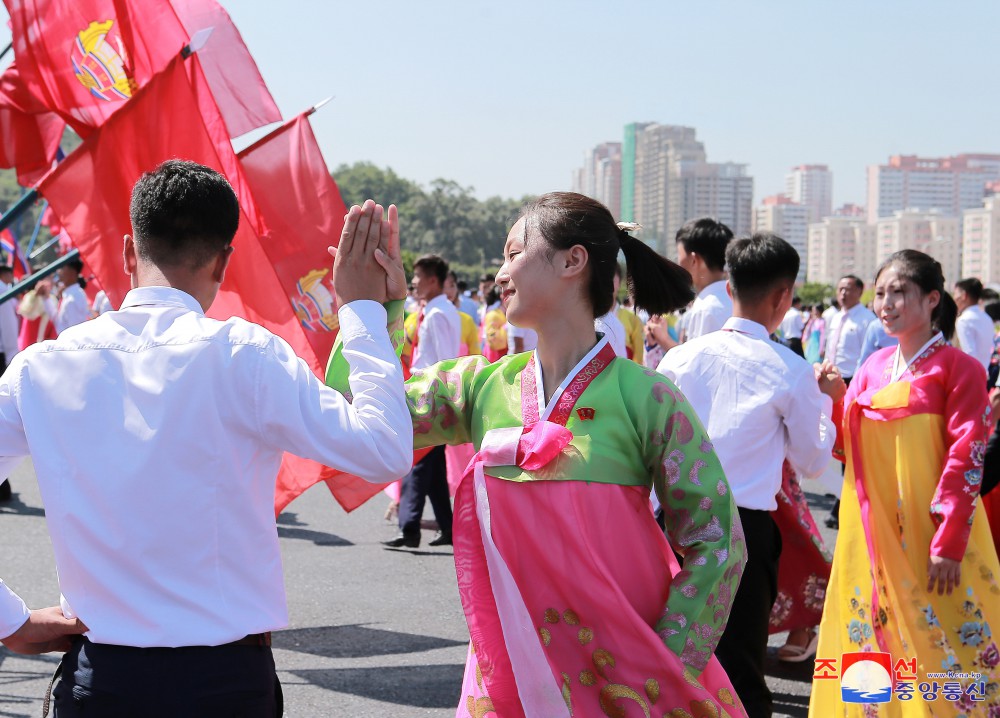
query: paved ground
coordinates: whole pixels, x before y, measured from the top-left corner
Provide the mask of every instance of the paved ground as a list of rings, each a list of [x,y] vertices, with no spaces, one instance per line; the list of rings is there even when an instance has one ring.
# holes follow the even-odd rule
[[[285,694],[287,718],[315,718],[337,716],[410,718],[420,716],[453,717],[461,682],[468,636],[457,593],[451,550],[390,551],[380,548],[379,541],[394,534],[382,517],[387,501],[380,497],[347,516],[323,487],[316,487],[299,499],[279,519],[291,624],[289,629],[275,635],[275,656]],[[12,478],[15,500],[0,506],[0,575],[33,606],[52,605],[58,598],[51,548],[46,532],[43,511],[30,463],[24,463]],[[21,658],[0,647],[0,717],[40,716],[41,699],[58,659],[53,656]],[[777,716],[806,716],[811,664],[788,665],[770,661],[770,684],[775,693]],[[827,513],[830,501],[809,493],[818,519]],[[782,645],[784,636],[773,636],[772,645]],[[807,491],[823,491],[809,481]]]

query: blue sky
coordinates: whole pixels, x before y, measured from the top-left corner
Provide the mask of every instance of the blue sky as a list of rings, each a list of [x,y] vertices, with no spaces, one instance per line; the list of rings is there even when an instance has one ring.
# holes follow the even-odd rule
[[[352,3],[297,0],[221,0],[240,29],[284,115],[289,116],[331,94],[337,98],[312,117],[329,166],[366,159],[423,183],[441,176],[475,188],[477,196],[513,196],[566,188],[586,149],[602,141],[620,139],[624,123],[647,120],[696,126],[711,161],[746,161],[756,180],[755,199],[781,191],[786,170],[797,163],[826,163],[834,170],[834,202],[864,202],[866,166],[898,153],[933,155],[1000,151],[1000,99],[996,90],[996,38],[1000,20],[1000,2],[844,1],[834,2],[607,0],[481,2],[373,0]]]

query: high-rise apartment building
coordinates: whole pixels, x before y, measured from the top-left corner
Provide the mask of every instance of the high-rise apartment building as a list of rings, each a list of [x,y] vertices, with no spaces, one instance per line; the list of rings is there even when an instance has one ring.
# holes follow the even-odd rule
[[[827,216],[821,222],[809,224],[807,247],[807,281],[834,285],[843,275],[852,274],[861,278],[868,285],[874,270],[875,248],[875,227],[865,222],[864,216]]]
[[[801,165],[792,168],[790,172],[786,177],[786,189],[785,194],[795,203],[806,206],[809,210],[809,223],[815,223],[832,214],[833,182],[833,174],[826,165]]]
[[[749,235],[752,226],[753,178],[746,174],[746,165],[734,163],[709,163],[702,160],[682,159],[672,164],[668,188],[665,241],[665,255],[671,258],[676,258],[676,246],[672,240],[676,233],[687,221],[701,217],[712,217],[727,225],[737,237]]]
[[[982,207],[963,211],[963,223],[962,266],[961,273],[962,277],[977,277],[984,283],[1000,282],[1000,194],[995,194],[984,199]]]
[[[957,217],[966,209],[981,207],[987,183],[1000,179],[1000,155],[988,154],[963,154],[944,158],[926,158],[910,155],[891,156],[887,164],[869,166],[867,173],[867,205],[869,222],[874,223],[881,219],[891,217],[898,211],[910,209],[924,211],[937,210],[946,215]]]
[[[622,144],[617,142],[606,142],[598,145],[585,156],[584,167],[575,171],[573,175],[573,191],[589,196],[605,204],[617,220],[621,217],[622,148]]]
[[[961,258],[962,252],[960,218],[937,211],[900,210],[891,217],[880,219],[877,223],[877,237],[876,264],[882,262],[895,252],[904,249],[915,249],[930,255],[941,263],[946,283],[950,285],[959,279],[962,271]]]
[[[805,281],[808,261],[808,230],[810,222],[810,207],[793,202],[787,195],[775,195],[763,199],[761,204],[754,209],[752,228],[752,232],[770,232],[777,235],[791,244],[800,255],[800,269],[796,281],[801,282]]]
[[[642,131],[653,123],[631,123],[625,126],[622,150],[621,207],[621,221],[636,222],[634,213],[636,178],[636,155],[638,138]]]

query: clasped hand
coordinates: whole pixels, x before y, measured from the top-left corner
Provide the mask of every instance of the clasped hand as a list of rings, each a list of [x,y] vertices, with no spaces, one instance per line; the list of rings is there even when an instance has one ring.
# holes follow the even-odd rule
[[[68,651],[71,645],[71,636],[85,633],[90,629],[78,619],[67,619],[59,606],[31,611],[27,621],[16,632],[0,640],[9,650],[23,654],[37,654],[55,651],[63,652]]]
[[[345,218],[344,226],[338,247],[329,247],[328,251],[334,258],[333,285],[339,307],[359,299],[373,300],[381,303],[405,298],[407,286],[401,259],[398,214],[395,205],[390,205],[387,213],[372,200],[366,200],[362,207],[352,206]]]

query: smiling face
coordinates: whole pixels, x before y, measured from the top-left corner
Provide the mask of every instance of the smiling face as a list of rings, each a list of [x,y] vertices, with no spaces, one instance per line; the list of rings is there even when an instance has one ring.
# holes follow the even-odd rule
[[[547,256],[547,245],[541,236],[526,237],[527,218],[523,217],[515,223],[508,235],[504,249],[504,262],[496,276],[496,284],[501,288],[501,300],[509,322],[518,327],[537,329],[539,322],[539,317],[558,301],[558,284],[551,257]]]
[[[874,304],[877,315],[888,334],[902,341],[907,338],[929,335],[931,328],[932,314],[940,299],[940,293],[936,290],[925,294],[918,285],[900,275],[898,267],[893,264],[885,268],[876,279]]]

